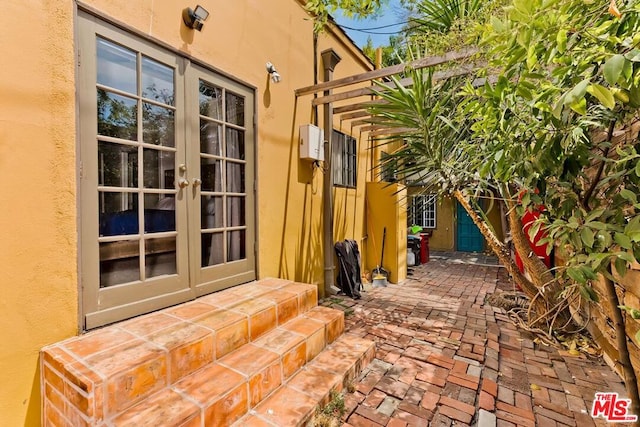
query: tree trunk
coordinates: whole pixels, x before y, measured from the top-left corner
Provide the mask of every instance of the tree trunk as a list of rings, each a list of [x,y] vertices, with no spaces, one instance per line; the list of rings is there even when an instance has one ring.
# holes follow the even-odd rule
[[[520,218],[517,213],[515,203],[507,197],[505,197],[508,210],[508,217],[513,244],[520,257],[533,285],[541,295],[547,307],[547,312],[563,302],[560,297],[562,289],[562,284],[558,281],[540,258],[533,251],[530,244],[529,238],[525,232]],[[559,328],[564,326],[570,324],[572,318],[568,306],[561,310],[555,318],[554,326]],[[525,290],[525,293],[530,293]]]
[[[453,195],[456,199],[464,208],[485,238],[489,246],[502,264],[507,270],[514,280],[533,302],[535,312],[540,316],[547,312],[546,302],[539,298],[534,298],[538,293],[538,288],[521,273],[512,258],[509,250],[495,235],[491,230],[479,216],[472,207],[465,196],[460,190],[456,190]]]
[[[549,294],[548,290],[556,281],[553,275],[544,263],[532,250],[528,236],[525,232],[519,216],[517,212],[515,203],[506,196],[506,201],[508,213],[508,217],[513,243],[522,261],[525,268],[529,273],[532,281],[538,290],[545,289],[545,299],[552,301],[556,298],[546,298]]]
[[[640,417],[640,399],[636,374],[630,359],[626,329],[624,319],[615,287],[615,283],[605,277],[605,289],[612,313],[617,342],[618,360],[622,367],[624,376],[624,381],[628,395],[632,402],[631,412]],[[609,274],[612,274],[610,263],[608,269]],[[640,425],[640,422],[635,424]]]

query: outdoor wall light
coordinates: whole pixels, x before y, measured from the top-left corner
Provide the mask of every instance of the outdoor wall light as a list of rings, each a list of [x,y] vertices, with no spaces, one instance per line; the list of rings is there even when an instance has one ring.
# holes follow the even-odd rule
[[[266,68],[271,77],[271,80],[275,83],[279,83],[282,79],[281,75],[277,72],[274,66],[271,62],[267,62],[266,64]]]
[[[194,10],[188,7],[183,10],[182,15],[183,20],[185,24],[188,28],[194,29],[200,32],[202,28],[209,15],[209,12],[198,4]]]

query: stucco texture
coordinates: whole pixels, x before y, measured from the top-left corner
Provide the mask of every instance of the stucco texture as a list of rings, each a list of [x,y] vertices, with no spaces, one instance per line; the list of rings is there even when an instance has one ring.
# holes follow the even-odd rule
[[[3,376],[0,391],[0,426],[39,425],[40,417],[38,354],[41,347],[75,335],[80,321],[78,305],[78,214],[81,203],[76,193],[78,173],[76,130],[74,19],[76,1],[5,0],[0,18],[0,44],[3,50],[3,65],[0,72],[0,181],[4,186],[0,194],[0,225],[3,230],[0,251],[0,281],[2,285],[0,333],[0,370]],[[312,23],[297,0],[271,0],[267,8],[262,0],[225,1],[204,0],[199,3],[212,12],[201,33],[185,29],[180,12],[193,3],[144,0],[91,0],[83,2],[92,12],[128,26],[256,89],[258,272],[259,277],[276,276],[317,284],[323,281],[322,250],[322,170],[298,159],[298,126],[314,121],[310,95],[295,100],[294,89],[314,84]],[[369,163],[366,144],[361,142],[358,160],[358,184],[356,189],[335,188],[335,240],[350,238],[361,242],[364,236],[365,175]],[[335,71],[334,78],[357,74],[373,67],[343,34],[327,31],[318,38],[318,54],[331,46],[342,58]],[[283,79],[280,84],[271,83],[265,69],[266,61],[273,62]],[[318,59],[318,76],[322,80],[322,61]]]
[[[38,355],[42,346],[73,335],[77,329],[76,182],[73,27],[73,5],[71,1],[8,1],[3,2],[3,12],[0,16],[0,45],[3,51],[3,65],[0,70],[0,181],[4,184],[0,196],[0,226],[2,234],[0,249],[0,282],[2,289],[0,300],[0,343],[0,373],[3,385],[0,389],[0,425],[13,426],[27,425],[34,426],[40,423]]]

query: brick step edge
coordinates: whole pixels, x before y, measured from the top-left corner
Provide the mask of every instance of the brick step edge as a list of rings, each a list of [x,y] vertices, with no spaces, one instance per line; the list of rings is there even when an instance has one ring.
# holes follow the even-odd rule
[[[217,329],[206,334],[207,326],[194,323],[216,312],[227,311],[231,308],[204,303],[215,298],[238,302],[238,298],[246,302],[271,300],[270,308],[276,307],[277,320],[263,332],[271,331],[301,317],[324,317],[317,306],[317,290],[315,286],[279,279],[262,279],[163,310],[118,323],[44,347],[41,351],[41,364],[42,424],[69,425],[98,425],[106,419],[110,419],[147,398],[168,388],[181,379],[216,360],[218,333]],[[105,354],[115,360],[131,361],[131,354],[140,360],[140,364],[128,363],[126,369],[112,370],[112,374],[100,372],[88,361]],[[293,318],[284,319],[279,315],[282,289],[295,300],[297,308]],[[325,332],[331,341],[345,330],[343,317]],[[247,326],[246,337],[238,345],[253,341],[249,335],[250,315],[233,312],[234,316],[241,318]],[[171,331],[175,328],[189,331],[192,336],[171,340]],[[150,342],[152,336],[167,333],[167,345]],[[192,366],[184,367],[184,358],[192,358]],[[150,382],[149,375],[154,376],[155,382]],[[254,338],[260,340],[263,334]]]
[[[313,360],[272,393],[246,415],[239,419],[232,427],[240,427],[263,426],[269,427],[304,426],[312,419],[317,409],[322,408],[330,402],[331,391],[340,392],[348,388],[364,369],[375,357],[375,342],[353,335],[344,334],[332,344],[327,347]]]
[[[151,396],[114,418],[97,425],[102,426],[136,425],[193,426],[209,425],[242,427],[255,425],[271,427],[300,426],[307,424],[317,409],[328,404],[332,390],[341,391],[350,384],[375,357],[375,343],[350,334],[343,334],[291,377],[261,397],[259,402],[251,408],[252,388],[249,379],[230,369],[215,363],[202,371],[213,370],[213,372],[199,372],[191,376],[194,387],[201,395],[187,394],[178,387],[165,389]],[[269,381],[268,376],[261,376],[258,381]]]

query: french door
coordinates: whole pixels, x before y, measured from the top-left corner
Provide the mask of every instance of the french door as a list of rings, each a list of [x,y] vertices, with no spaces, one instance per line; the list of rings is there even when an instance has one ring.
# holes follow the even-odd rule
[[[187,119],[188,129],[198,133],[190,135],[189,140],[198,142],[190,144],[187,150],[188,162],[192,170],[189,195],[189,231],[192,272],[198,296],[236,284],[255,279],[255,224],[253,120],[253,93],[243,86],[213,74],[199,67],[193,66],[189,69],[189,92],[198,94],[198,109],[190,113]]]
[[[78,18],[80,142],[81,289],[85,325],[88,329],[195,298],[200,295],[255,279],[253,91],[236,82],[193,64],[188,60],[109,25],[81,11]]]

